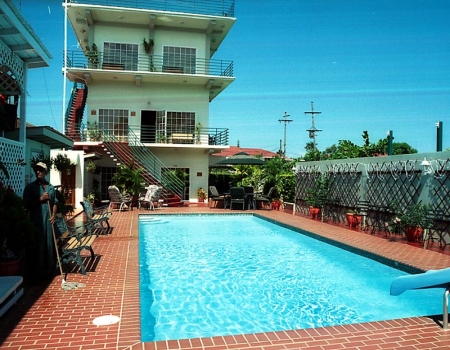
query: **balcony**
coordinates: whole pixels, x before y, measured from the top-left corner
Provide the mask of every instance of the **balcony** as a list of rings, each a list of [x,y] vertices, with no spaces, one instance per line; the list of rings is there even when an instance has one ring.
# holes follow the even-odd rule
[[[194,0],[190,1],[168,0],[153,1],[143,0],[81,0],[77,3],[83,4],[115,7],[134,8],[148,10],[153,10],[175,12],[199,14],[208,15],[230,17],[234,17],[235,11],[235,0]]]
[[[188,146],[201,146],[210,148],[217,146],[229,146],[229,130],[224,128],[207,128],[201,127],[197,133],[194,127],[168,126],[163,129],[152,126],[129,125],[128,130],[109,129],[105,129],[98,127],[97,123],[87,126],[83,124],[79,127],[80,138],[82,142],[100,142],[109,140],[109,135],[114,135],[116,141],[127,142],[131,144],[136,144],[152,146],[175,145],[178,147],[183,145]]]
[[[138,72],[200,75],[218,76],[225,77],[233,77],[233,61],[197,58],[194,62],[184,62],[181,59],[177,62],[166,63],[163,56],[157,55],[140,54],[131,56],[124,56],[106,55],[101,52],[89,52],[87,58],[82,51],[67,51],[66,60],[66,66],[68,69],[72,68],[93,69],[97,70]]]
[[[101,52],[97,52],[86,57],[82,51],[68,51],[66,57],[67,78],[73,82],[84,82],[89,85],[95,81],[108,81],[115,84],[126,83],[134,83],[137,87],[143,83],[156,84],[196,85],[204,87],[209,93],[209,102],[214,99],[234,81],[233,72],[233,62],[229,61],[198,58],[188,64],[182,61],[172,62],[165,62],[163,56],[142,54],[127,56],[119,56],[105,55]]]

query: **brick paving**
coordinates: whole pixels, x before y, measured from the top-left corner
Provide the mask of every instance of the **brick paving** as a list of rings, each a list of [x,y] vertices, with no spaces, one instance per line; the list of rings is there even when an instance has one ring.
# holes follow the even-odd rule
[[[138,241],[138,217],[140,213],[154,213],[143,209],[115,213],[111,218],[112,233],[108,235],[99,236],[94,243],[95,261],[90,262],[86,253],[88,276],[83,276],[76,270],[67,274],[66,282],[81,282],[87,285],[71,291],[63,291],[61,287],[61,277],[35,282],[24,280],[25,293],[18,303],[0,319],[0,349],[34,349],[125,349],[129,350],[206,349],[256,349],[260,350],[301,349],[450,349],[450,331],[442,330],[442,315],[331,327],[219,337],[145,343],[140,342]],[[426,250],[418,245],[408,244],[398,237],[387,238],[382,235],[373,235],[341,226],[318,222],[305,217],[295,216],[288,212],[260,210],[254,213],[335,241],[337,245],[344,244],[423,270],[450,267],[450,253],[447,248],[443,251],[436,247]],[[207,206],[192,206],[179,208],[165,208],[155,213],[225,213],[224,209],[209,209]],[[118,323],[105,326],[96,326],[92,322],[97,316],[116,315],[122,320]],[[79,214],[74,220],[83,220]]]

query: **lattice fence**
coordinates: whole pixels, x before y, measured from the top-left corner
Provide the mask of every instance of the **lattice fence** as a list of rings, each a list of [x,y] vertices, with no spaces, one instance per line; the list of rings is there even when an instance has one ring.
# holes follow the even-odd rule
[[[432,161],[429,170],[425,169],[418,155],[407,155],[404,160],[398,157],[374,158],[368,158],[363,162],[347,162],[339,161],[315,162],[310,165],[303,163],[296,168],[297,181],[296,188],[296,212],[308,214],[308,207],[305,200],[308,188],[314,188],[316,179],[321,175],[325,175],[329,177],[331,184],[330,200],[339,203],[338,213],[342,216],[346,209],[357,207],[359,202],[367,202],[372,208],[376,207],[385,208],[395,203],[403,209],[412,204],[420,202],[430,205],[432,210],[442,212],[444,220],[450,220],[450,159],[436,159]],[[437,153],[433,155],[437,158],[442,153]]]
[[[22,165],[24,149],[23,145],[17,142],[12,141],[8,140],[4,140],[0,139],[0,159],[6,167],[8,171],[9,175],[9,179],[3,178],[3,173],[0,174],[0,178],[4,185],[6,186],[10,185],[14,191],[16,193],[21,196],[24,188],[24,166]]]

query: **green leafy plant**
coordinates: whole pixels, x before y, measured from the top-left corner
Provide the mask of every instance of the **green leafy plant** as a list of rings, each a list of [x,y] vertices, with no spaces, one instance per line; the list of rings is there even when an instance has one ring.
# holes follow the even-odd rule
[[[69,169],[73,166],[75,165],[66,154],[61,154],[61,153],[56,155],[56,157],[52,158],[52,163],[55,169],[61,173]]]
[[[142,168],[135,166],[134,160],[128,165],[124,164],[120,165],[118,171],[114,175],[112,179],[113,183],[122,190],[123,193],[127,193],[133,196],[138,196],[141,191],[143,190],[145,185],[141,176]]]
[[[160,132],[159,132],[157,136],[157,141],[161,143],[165,143],[167,139],[167,138],[164,133]]]
[[[203,199],[203,200],[207,198],[207,194],[205,190],[203,188],[199,188],[197,191],[198,200],[199,199]]]
[[[199,143],[200,143],[201,134],[201,130],[202,126],[201,123],[198,123],[195,128],[196,138],[196,142]]]
[[[86,46],[86,53],[88,61],[92,69],[93,68],[97,68],[97,67],[99,60],[98,58],[99,54],[98,49],[95,43],[93,43],[91,48],[88,46]]]
[[[87,133],[90,141],[101,141],[103,136],[103,133],[99,126],[97,122],[90,123],[92,122],[87,122]]]
[[[389,228],[390,232],[398,234],[403,234],[406,227],[415,227],[426,228],[430,225],[430,221],[428,213],[429,209],[430,209],[428,205],[420,203],[411,204],[403,210],[399,209],[398,205],[392,203],[393,210],[395,214],[387,223],[387,225]]]
[[[148,43],[144,37],[143,41],[143,44],[144,50],[146,54],[150,54],[152,51],[154,44],[154,43],[153,39],[150,39]]]
[[[308,205],[312,207],[319,208],[323,207],[327,202],[329,200],[329,196],[331,188],[331,184],[329,179],[326,175],[321,175],[316,179],[314,187],[311,187],[306,190],[306,196],[305,200]]]
[[[95,162],[89,160],[86,164],[86,170],[91,173],[97,173],[98,168]]]
[[[33,170],[34,168],[34,167],[38,162],[42,162],[46,164],[47,165],[47,169],[51,169],[51,167],[53,163],[53,161],[49,155],[45,155],[43,150],[41,148],[41,150],[38,155],[31,158],[30,161],[30,166]]]

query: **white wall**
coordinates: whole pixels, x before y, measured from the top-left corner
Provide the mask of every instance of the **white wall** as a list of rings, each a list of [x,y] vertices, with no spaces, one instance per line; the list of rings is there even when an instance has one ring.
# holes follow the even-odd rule
[[[102,108],[111,109],[124,109],[129,111],[129,120],[131,125],[140,125],[140,110],[153,110],[158,111],[162,110],[173,111],[194,112],[196,115],[196,123],[200,122],[203,127],[208,127],[209,111],[208,91],[200,87],[196,87],[188,86],[184,87],[169,85],[165,85],[145,84],[137,87],[131,84],[124,85],[120,84],[96,83],[95,88],[90,88],[86,110],[89,122],[98,121],[98,109]],[[130,115],[132,111],[136,112],[136,117],[131,117]],[[96,115],[91,115],[92,110],[96,110]]]
[[[209,168],[208,160],[209,160],[208,156],[205,157],[204,150],[196,150],[179,148],[174,151],[162,149],[152,150],[157,157],[161,160],[166,167],[171,168],[189,168],[190,175],[189,178],[190,183],[189,190],[189,198],[191,202],[197,201],[197,190],[200,186],[207,191]]]
[[[81,206],[80,203],[83,199],[84,194],[84,190],[83,185],[85,182],[84,160],[83,151],[69,151],[53,150],[50,152],[51,158],[55,158],[57,154],[63,154],[67,155],[70,160],[76,165],[75,168],[75,208],[79,208]],[[57,186],[61,185],[61,179],[60,174],[57,170],[52,167],[50,171],[50,175],[47,177],[52,185]]]

